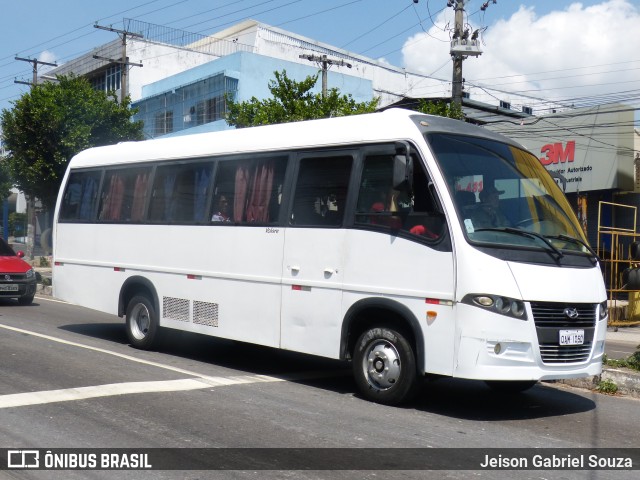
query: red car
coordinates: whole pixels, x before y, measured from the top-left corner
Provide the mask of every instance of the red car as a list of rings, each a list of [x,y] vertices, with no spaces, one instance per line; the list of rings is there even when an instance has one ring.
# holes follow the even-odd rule
[[[17,298],[19,304],[23,305],[27,305],[32,303],[36,290],[36,276],[35,272],[29,264],[22,260],[24,254],[21,250],[16,254],[4,239],[0,238],[0,298]]]

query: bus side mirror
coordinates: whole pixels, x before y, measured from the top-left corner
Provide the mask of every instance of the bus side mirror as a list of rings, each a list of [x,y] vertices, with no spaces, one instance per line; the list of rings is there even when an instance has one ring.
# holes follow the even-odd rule
[[[395,142],[396,152],[393,162],[393,189],[399,191],[404,191],[411,192],[413,184],[413,161],[410,152],[410,145],[406,142]]]

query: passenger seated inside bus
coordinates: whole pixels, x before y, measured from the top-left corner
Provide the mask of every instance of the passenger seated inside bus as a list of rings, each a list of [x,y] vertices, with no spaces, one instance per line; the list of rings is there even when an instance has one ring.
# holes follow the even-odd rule
[[[220,195],[216,201],[216,207],[214,208],[214,212],[211,219],[214,222],[230,222],[229,207],[229,203],[227,197],[224,195]]]
[[[380,225],[388,227],[393,230],[405,230],[414,235],[421,236],[430,239],[437,239],[440,235],[432,230],[433,226],[427,225],[432,218],[415,205],[415,200],[414,196],[402,191],[392,189],[387,193],[381,192],[378,201],[374,202],[370,210],[372,214],[370,217],[370,223],[374,225]]]
[[[486,184],[483,189],[479,194],[481,203],[476,206],[471,213],[471,219],[474,229],[485,228],[493,228],[508,227],[512,225],[503,213],[502,214],[499,196],[506,192],[497,189],[493,184]]]

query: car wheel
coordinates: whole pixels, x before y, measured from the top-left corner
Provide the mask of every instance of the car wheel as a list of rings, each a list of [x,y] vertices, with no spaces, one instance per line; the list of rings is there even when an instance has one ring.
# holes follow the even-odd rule
[[[19,305],[28,305],[32,304],[34,298],[34,294],[30,295],[21,297],[18,297],[17,302],[18,300]]]
[[[356,342],[353,360],[353,365],[355,380],[360,391],[366,398],[375,402],[390,405],[395,405],[410,399],[415,391],[417,379],[415,354],[410,344],[402,333],[393,329],[384,327],[377,327],[365,331]]]
[[[156,312],[152,302],[145,295],[136,295],[128,303],[126,314],[126,330],[128,339],[131,345],[137,348],[148,350],[154,347],[157,342],[159,330],[159,324]]]

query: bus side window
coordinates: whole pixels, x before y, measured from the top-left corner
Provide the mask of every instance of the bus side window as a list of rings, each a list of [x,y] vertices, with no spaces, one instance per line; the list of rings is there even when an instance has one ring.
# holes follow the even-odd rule
[[[75,172],[70,174],[63,199],[59,217],[61,221],[92,221],[97,203],[98,197],[98,191],[102,171],[92,171],[90,172]]]
[[[106,172],[105,181],[102,187],[99,220],[109,222],[138,222],[143,220],[144,206],[147,193],[151,168],[126,168]]]
[[[212,162],[192,162],[159,166],[156,171],[149,209],[149,220],[153,222],[166,223],[178,222],[185,223],[200,223],[206,221],[208,209],[207,205],[210,188],[212,169]]]
[[[287,163],[287,157],[268,157],[248,160],[220,161],[214,189],[214,200],[210,220],[215,223],[226,222],[233,222],[237,224],[270,224],[278,221],[282,187]]]
[[[392,183],[393,171],[393,155],[369,155],[365,158],[357,204],[355,223],[362,225],[369,225],[375,229],[389,230],[391,232],[404,232],[418,237],[434,240],[441,236],[444,225],[443,217],[439,212],[429,186],[429,181],[418,158],[414,158],[414,169],[413,188],[412,192],[394,190]]]
[[[305,158],[300,161],[300,167],[296,184],[292,213],[290,219],[290,224],[300,226],[338,226],[342,225],[352,164],[353,160],[351,156],[337,156],[335,157],[323,157]]]

